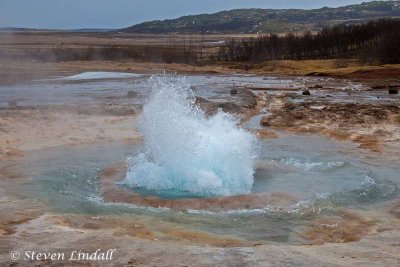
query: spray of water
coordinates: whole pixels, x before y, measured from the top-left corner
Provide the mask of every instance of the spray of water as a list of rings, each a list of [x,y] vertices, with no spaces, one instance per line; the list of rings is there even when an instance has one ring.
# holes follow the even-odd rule
[[[139,123],[139,129],[145,137],[145,152],[128,159],[128,169],[124,183],[132,187],[144,188],[150,190],[176,190],[189,193],[195,196],[207,196],[245,194],[251,191],[253,180],[255,155],[254,151],[256,139],[253,135],[238,126],[238,121],[231,115],[220,111],[212,117],[207,117],[195,104],[195,99],[189,85],[183,77],[163,75],[151,77],[150,81],[152,92],[149,100],[144,107]]]

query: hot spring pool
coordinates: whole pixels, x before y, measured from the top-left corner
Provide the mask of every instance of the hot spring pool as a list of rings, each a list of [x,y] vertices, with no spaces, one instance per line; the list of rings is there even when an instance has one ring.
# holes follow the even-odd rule
[[[210,118],[191,106],[192,102],[187,102],[188,93],[186,85],[176,87],[176,81],[156,80],[156,86],[166,86],[171,91],[155,91],[145,106],[139,128],[145,136],[145,142],[133,145],[117,142],[104,144],[56,147],[28,153],[21,163],[24,169],[30,173],[31,179],[19,188],[26,195],[47,202],[55,212],[97,215],[113,215],[144,216],[150,220],[156,229],[158,222],[168,222],[180,227],[249,240],[304,244],[310,242],[301,230],[315,220],[334,217],[344,208],[361,212],[374,210],[399,196],[398,185],[400,181],[398,169],[398,158],[358,149],[353,143],[335,141],[318,135],[303,135],[280,132],[277,139],[258,140],[244,128],[237,126],[234,117],[222,113]],[[245,206],[237,209],[176,209],[164,207],[150,207],[121,202],[107,202],[100,193],[99,172],[111,163],[128,159],[129,167],[126,176],[116,187],[126,188],[144,196],[154,196],[164,199],[194,199],[233,197],[243,195],[264,194],[270,198],[273,204],[255,208]]]
[[[347,143],[336,142],[322,137],[309,135],[295,135],[282,133],[281,137],[261,143],[260,159],[256,161],[256,170],[252,192],[284,192],[299,199],[295,204],[287,206],[284,200],[282,205],[266,206],[262,208],[217,211],[189,209],[185,211],[162,208],[148,207],[122,203],[111,203],[103,201],[98,192],[99,185],[98,174],[100,170],[111,162],[118,161],[130,155],[137,147],[119,143],[86,146],[77,148],[68,147],[44,150],[29,156],[24,161],[24,167],[32,173],[32,182],[23,185],[24,193],[47,201],[56,212],[89,214],[94,216],[101,215],[116,215],[145,216],[157,221],[171,222],[195,230],[200,230],[216,234],[239,237],[248,240],[260,240],[295,243],[307,243],[308,241],[295,230],[307,224],[312,220],[336,214],[337,210],[348,208],[358,210],[369,210],[398,197],[396,159],[385,159],[375,158],[363,151],[359,151]],[[169,198],[189,197],[180,195],[175,192],[155,191],[146,191],[142,193]]]

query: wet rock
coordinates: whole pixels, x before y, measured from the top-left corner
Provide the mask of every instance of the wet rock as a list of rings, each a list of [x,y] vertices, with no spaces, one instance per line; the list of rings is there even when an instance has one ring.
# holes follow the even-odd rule
[[[377,90],[384,89],[387,87],[384,85],[374,85],[372,86],[371,87],[371,88]]]
[[[201,97],[196,97],[195,105],[197,105],[209,115],[215,114],[218,110],[220,108],[225,112],[237,114],[242,114],[240,113],[246,112],[246,109],[254,109],[257,105],[257,97],[254,93],[249,90],[245,90],[240,93],[237,98],[231,101],[219,102],[214,102],[205,98]]]
[[[237,95],[238,94],[238,90],[236,89],[231,89],[230,92],[231,95]]]
[[[140,259],[132,258],[128,261],[129,266],[130,265],[135,266],[143,263],[142,262]]]
[[[233,113],[236,114],[241,112],[240,108],[237,104],[230,102],[226,102],[222,103],[219,103],[218,106],[220,108],[225,112],[229,113]]]
[[[200,97],[196,97],[195,104],[203,110],[207,115],[211,115],[215,113],[218,109],[218,107],[217,103],[212,102],[206,99],[207,98]]]
[[[312,88],[319,89],[323,88],[323,86],[319,84],[314,85]]]
[[[309,90],[306,90],[302,92],[302,95],[306,96],[304,95],[310,96],[311,94]]]
[[[250,90],[245,90],[242,95],[239,102],[243,107],[253,109],[257,106],[257,96]]]
[[[257,131],[257,137],[263,139],[272,139],[280,137],[274,132],[268,131],[264,129],[261,129]]]
[[[263,117],[260,121],[260,125],[266,127],[270,127],[271,125],[271,121],[270,123],[269,117]]]
[[[230,113],[237,114],[241,112],[241,107],[236,104],[232,102],[225,102],[219,103],[213,102],[201,97],[197,97],[195,103],[208,115],[212,115],[217,113],[219,108],[220,109],[221,109],[225,112]]]
[[[296,109],[296,104],[295,104],[291,102],[286,102],[283,108],[283,109],[287,111],[292,111]]]
[[[400,107],[393,105],[360,104],[354,103],[325,103],[322,106],[321,103],[315,102],[300,103],[286,102],[280,109],[272,110],[272,114],[260,120],[260,124],[265,127],[285,129],[296,132],[319,132],[339,140],[348,140],[359,144],[359,148],[367,149],[376,152],[383,152],[383,147],[380,140],[386,136],[379,134],[356,133],[361,129],[374,127],[383,123],[396,124],[400,123]]]
[[[368,149],[375,152],[381,152],[382,149],[379,143],[379,141],[377,137],[365,135],[359,135],[352,138],[352,141],[360,144],[359,147],[364,149]]]
[[[391,94],[398,94],[398,89],[396,87],[392,86],[390,87],[389,88],[388,93]]]

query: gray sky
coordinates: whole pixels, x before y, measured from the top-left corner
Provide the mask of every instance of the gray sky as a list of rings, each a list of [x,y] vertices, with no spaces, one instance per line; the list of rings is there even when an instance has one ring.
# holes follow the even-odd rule
[[[96,28],[120,28],[130,26],[147,20],[174,18],[185,15],[209,13],[237,8],[319,8],[325,6],[334,7],[351,4],[360,3],[364,1],[350,0],[339,0],[331,1],[323,0],[319,1],[303,0],[0,0],[0,27],[17,27],[61,29]]]

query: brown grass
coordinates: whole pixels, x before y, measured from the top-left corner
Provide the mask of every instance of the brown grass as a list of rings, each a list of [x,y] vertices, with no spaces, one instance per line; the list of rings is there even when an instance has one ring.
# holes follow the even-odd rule
[[[0,83],[13,82],[23,80],[37,79],[62,73],[75,73],[82,70],[133,71],[153,71],[166,70],[185,73],[196,72],[223,73],[246,72],[264,75],[272,74],[295,75],[318,75],[360,79],[370,81],[385,82],[381,80],[394,79],[400,77],[400,65],[384,65],[380,66],[362,65],[356,60],[335,59],[331,60],[303,60],[299,61],[291,60],[270,61],[255,65],[241,64],[235,64],[224,62],[209,62],[204,66],[204,62],[198,66],[198,62],[194,62],[189,65],[180,63],[168,64],[168,60],[164,62],[162,58],[155,58],[147,60],[130,58],[123,55],[135,55],[148,49],[165,49],[166,54],[172,46],[180,49],[192,47],[196,53],[202,52],[201,58],[205,59],[212,55],[216,55],[219,48],[217,41],[243,38],[250,36],[236,35],[205,35],[163,34],[152,35],[146,34],[134,34],[113,32],[109,33],[87,33],[53,32],[40,31],[36,32],[0,33]],[[38,62],[38,57],[51,55],[55,51],[62,52],[60,56],[71,56],[70,61],[53,63]],[[107,60],[96,54],[110,47],[115,50],[121,49],[125,51],[112,56]],[[80,57],[84,58],[91,53],[85,61],[77,61]],[[30,58],[26,55],[35,55]],[[75,55],[72,51],[78,51]],[[161,56],[165,56],[162,51]],[[127,49],[129,53],[125,53]]]
[[[251,66],[250,72],[255,73],[262,74],[266,73],[288,75],[299,75],[322,76],[328,76],[359,79],[370,81],[378,80],[381,81],[387,79],[395,79],[400,77],[400,64],[374,65],[366,65],[362,64],[357,60],[350,59],[348,60],[329,59],[323,60],[289,60],[269,61],[257,65]],[[238,69],[243,69],[243,66],[238,65],[230,67]]]

